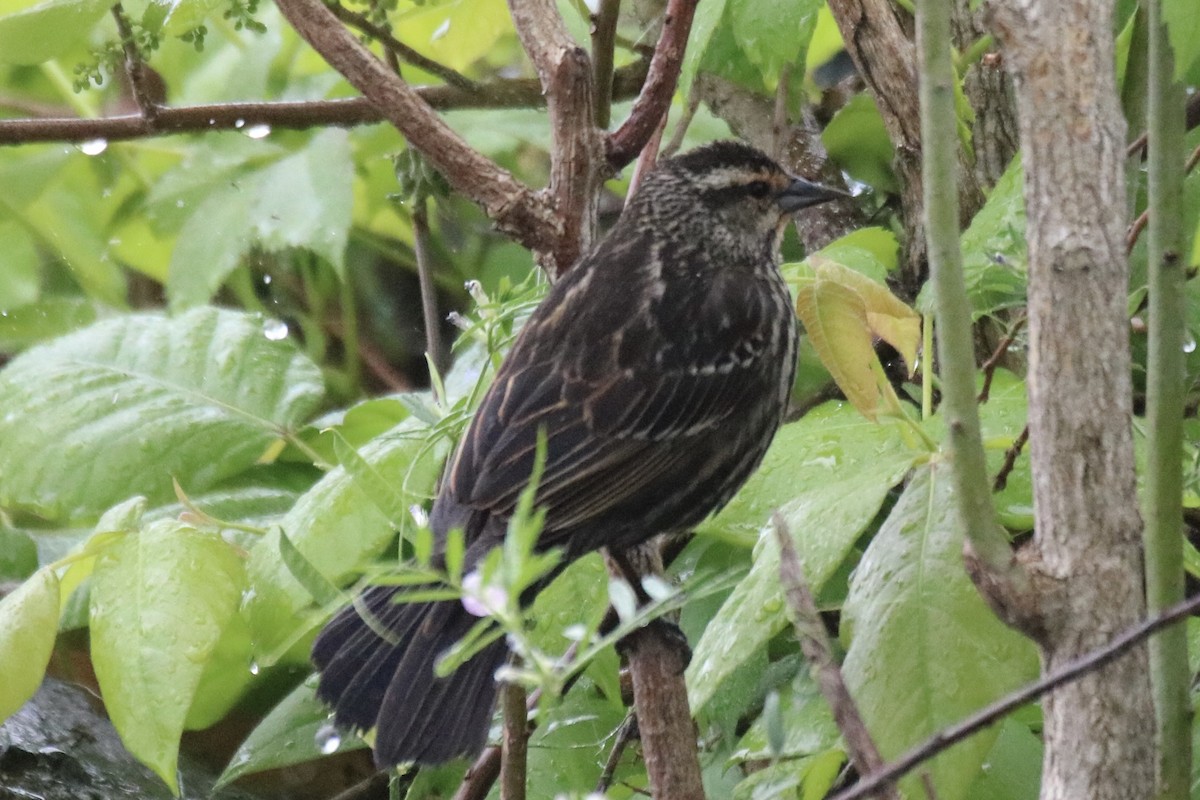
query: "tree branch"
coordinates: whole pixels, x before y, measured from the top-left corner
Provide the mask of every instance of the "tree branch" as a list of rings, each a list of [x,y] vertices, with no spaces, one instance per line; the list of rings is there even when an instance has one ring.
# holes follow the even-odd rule
[[[1122,632],[1105,645],[1064,664],[1053,672],[995,702],[963,720],[938,732],[883,769],[865,776],[854,786],[833,796],[830,800],[858,800],[865,797],[874,796],[921,764],[973,734],[993,724],[1024,705],[1060,687],[1109,664],[1158,632],[1180,622],[1200,609],[1200,595],[1196,595],[1164,612]]]
[[[131,27],[122,6],[119,2],[111,8],[121,40],[121,44],[125,55],[124,66],[132,95],[141,114],[150,124],[154,123],[161,98],[156,98],[147,78],[146,67],[138,50]]]
[[[524,687],[515,683],[505,683],[500,688],[500,692],[504,724],[503,729],[502,757],[500,775],[500,792],[501,800],[524,800],[526,795],[526,785],[527,749],[529,732],[528,723],[527,699]]]
[[[774,512],[772,520],[780,550],[780,579],[793,619],[793,624],[803,652],[814,672],[820,689],[831,709],[836,723],[846,745],[851,762],[861,775],[873,774],[883,768],[884,762],[844,681],[841,670],[834,657],[827,633],[814,600],[805,580],[799,558],[786,522],[780,513]],[[888,798],[899,798],[895,785],[881,787],[880,794]]]
[[[614,169],[621,169],[635,158],[649,140],[668,109],[677,84],[683,56],[698,0],[668,0],[662,31],[651,62],[646,82],[627,119],[607,139],[606,146],[608,165]]]
[[[616,31],[620,8],[620,0],[600,0],[599,9],[592,16],[592,55],[596,105],[595,112],[595,120],[598,128],[606,129],[610,123],[611,115],[611,88]]]
[[[679,643],[673,643],[663,634],[661,625],[652,625],[630,633],[621,641],[621,652],[625,657],[632,683],[639,735],[652,797],[668,800],[705,800],[696,743],[695,725],[692,720],[683,673],[686,667]],[[661,574],[663,566],[658,537],[617,554],[609,553],[606,561],[611,574],[632,581],[643,575]]]
[[[171,134],[235,130],[261,124],[280,129],[303,129],[319,126],[349,127],[385,121],[385,116],[364,97],[346,99],[276,102],[249,102],[170,107],[158,106],[156,118],[152,121],[136,114],[87,119],[48,116],[61,109],[45,107],[37,109],[39,118],[0,119],[0,146],[40,142],[78,142],[98,139],[121,141]],[[537,79],[498,79],[478,86],[473,91],[451,86],[416,87],[415,93],[433,109],[544,107],[547,101]],[[618,69],[614,74],[614,99],[627,99],[636,95],[646,77],[648,61],[642,60]],[[17,101],[9,99],[6,104],[13,108]]]
[[[562,226],[546,199],[518,181],[513,175],[473,149],[437,115],[415,90],[397,76],[340,24],[321,0],[277,0],[279,9],[298,32],[340,73],[383,113],[384,117],[445,176],[454,189],[478,204],[501,231],[535,252],[549,252],[557,246],[562,236]]]
[[[570,36],[553,0],[509,0],[510,13],[523,46],[533,63],[548,101],[552,140],[550,185],[549,190],[560,225],[559,235],[553,248],[540,260],[551,276],[558,276],[575,263],[581,253],[589,247],[595,228],[598,189],[601,179],[599,168],[602,164],[602,141],[595,123],[595,105],[591,63],[587,54]]]

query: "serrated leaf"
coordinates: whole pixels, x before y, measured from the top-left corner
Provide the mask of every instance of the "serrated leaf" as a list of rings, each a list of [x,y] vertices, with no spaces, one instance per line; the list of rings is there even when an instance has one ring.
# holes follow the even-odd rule
[[[8,718],[34,695],[41,683],[52,652],[58,628],[60,599],[58,577],[52,569],[41,569],[0,601],[0,722]]]
[[[108,320],[30,350],[13,360],[0,374],[0,504],[32,508],[51,518],[91,516],[137,493],[155,504],[173,499],[172,476],[188,491],[202,491],[251,466],[272,440],[299,425],[319,403],[324,387],[318,368],[289,343],[266,339],[259,317],[203,307],[173,319],[156,314],[130,315]]]
[[[353,170],[346,131],[328,130],[316,135],[304,148],[267,166],[239,176],[235,184],[212,189],[181,229],[169,268],[167,289],[172,308],[184,308],[208,302],[253,243],[269,251],[303,248],[320,255],[341,273],[353,208],[352,184]]]
[[[176,767],[180,736],[200,678],[228,622],[236,614],[246,580],[242,563],[236,552],[218,536],[205,534],[178,522],[160,521],[113,544],[98,557],[92,580],[90,618],[91,654],[106,708],[125,746],[178,794]]]
[[[968,577],[962,561],[962,537],[948,464],[936,463],[919,469],[857,566],[843,610],[842,637],[849,645],[843,668],[846,681],[885,760],[892,759],[945,726],[960,719],[1037,675],[1038,663],[1034,644],[1002,624],[991,612]],[[944,800],[962,800],[996,738],[995,729],[979,733],[943,753],[929,763],[938,796]],[[918,782],[907,789],[916,797],[921,793]]]
[[[700,528],[702,534],[762,532],[751,569],[704,630],[686,674],[692,710],[701,711],[723,683],[746,660],[789,624],[779,584],[779,552],[769,520],[773,510],[779,509],[796,541],[811,589],[817,595],[846,558],[855,540],[878,512],[888,492],[910,468],[915,456],[894,426],[873,424],[844,404],[826,404],[781,429],[758,471],[720,515]]]
[[[329,724],[330,708],[315,698],[315,687],[304,682],[284,698],[254,729],[241,745],[213,788],[220,788],[246,775],[305,762],[328,754],[317,742],[319,732]],[[367,747],[358,737],[344,736],[339,743],[336,752],[346,752]],[[328,747],[328,740],[322,743]]]
[[[735,38],[748,59],[760,69],[767,85],[773,85],[778,79],[780,70],[785,64],[802,63],[816,23],[817,12],[822,3],[818,0],[728,0],[727,15]]]

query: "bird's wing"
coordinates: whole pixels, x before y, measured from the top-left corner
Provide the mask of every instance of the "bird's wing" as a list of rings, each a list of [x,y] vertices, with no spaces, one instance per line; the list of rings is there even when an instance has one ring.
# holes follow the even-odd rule
[[[646,296],[635,286],[619,287],[620,298],[590,290],[579,306],[557,314],[553,306],[538,308],[482,403],[451,464],[443,491],[450,491],[457,502],[504,516],[512,511],[533,470],[539,431],[545,431],[547,454],[536,500],[546,511],[544,542],[551,542],[554,532],[587,522],[687,476],[694,450],[684,442],[708,435],[767,391],[777,391],[777,381],[764,388],[762,364],[779,314],[769,287],[744,274],[729,280],[699,280],[683,288],[703,297],[663,295],[641,309],[628,299]]]

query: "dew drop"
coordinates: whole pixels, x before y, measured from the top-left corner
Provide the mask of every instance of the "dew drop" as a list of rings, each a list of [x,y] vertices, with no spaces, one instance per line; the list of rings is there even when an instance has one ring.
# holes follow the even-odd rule
[[[289,331],[287,323],[279,319],[271,318],[264,321],[262,328],[264,336],[271,341],[279,341],[285,339],[288,335]]]
[[[1189,334],[1184,343],[1182,348],[1184,353],[1193,353],[1197,347],[1197,342],[1195,338]]]
[[[101,154],[107,149],[108,143],[106,139],[99,138],[80,143],[79,148],[85,155],[94,156]]]
[[[412,518],[418,527],[427,527],[429,521],[428,514],[424,508],[418,504],[414,504],[409,507],[409,512]]]
[[[252,661],[249,666],[249,670],[252,675],[258,675],[261,670],[260,666],[257,661]]]
[[[243,128],[245,124],[245,120],[240,118],[234,121],[234,127],[238,129]]]
[[[430,41],[436,41],[444,37],[449,32],[451,23],[450,19],[448,18],[434,31],[430,38]]]
[[[271,132],[270,126],[265,124],[258,124],[250,127],[245,130],[245,134],[250,138],[255,139],[262,139],[268,136]]]
[[[318,749],[322,754],[327,755],[334,753],[340,748],[341,742],[341,737],[336,727],[331,723],[326,723],[319,727],[315,735],[315,743]]]

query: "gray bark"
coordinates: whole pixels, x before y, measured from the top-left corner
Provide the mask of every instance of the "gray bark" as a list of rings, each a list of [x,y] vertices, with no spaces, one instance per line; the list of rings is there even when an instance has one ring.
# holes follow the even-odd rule
[[[1131,370],[1125,302],[1128,274],[1123,242],[1125,198],[1123,165],[1126,130],[1115,84],[1111,3],[1104,0],[995,0],[992,20],[1015,84],[1026,178],[1025,199],[1028,214],[1030,370],[1028,378],[1036,537],[1021,557],[1036,576],[1037,596],[1006,604],[1029,610],[1023,626],[1040,644],[1045,672],[1103,644],[1144,615],[1143,579],[1131,428]],[[1138,648],[1109,666],[1054,692],[1045,702],[1043,800],[1136,800],[1154,795],[1154,714],[1145,648]]]

